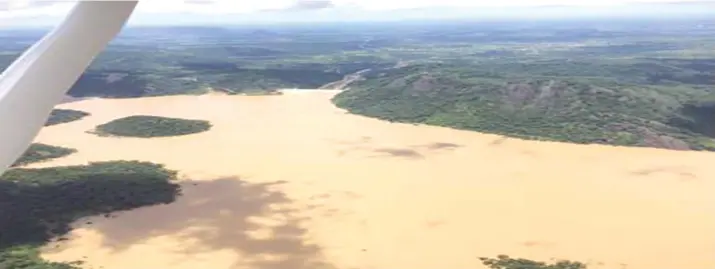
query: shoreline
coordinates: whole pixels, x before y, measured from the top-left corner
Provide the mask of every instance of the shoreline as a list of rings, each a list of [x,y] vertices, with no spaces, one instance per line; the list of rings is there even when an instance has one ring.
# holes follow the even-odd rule
[[[531,143],[538,143],[553,146],[564,146],[587,147],[600,146],[605,147],[616,148],[620,150],[652,152],[652,153],[665,152],[677,152],[701,155],[711,155],[715,156],[715,152],[690,150],[678,150],[661,148],[629,146],[593,143],[591,144],[583,144],[559,141],[539,140],[532,140],[504,135],[461,129],[445,126],[441,126],[418,123],[395,122],[391,122],[377,118],[352,113],[345,109],[335,106],[329,98],[328,101],[331,106],[343,113],[362,118],[391,124],[415,126],[430,128],[445,129],[468,134],[470,133],[491,136],[500,141],[515,141]],[[332,95],[331,97],[343,91],[342,89],[309,89],[285,88],[275,90],[282,93],[282,95],[274,95],[270,94],[264,95],[233,95],[220,92],[209,92],[199,95],[175,95],[153,96],[130,98],[109,98],[95,97],[81,98],[67,102],[58,104],[57,108],[65,108],[66,104],[96,100],[121,101],[152,99],[196,97],[216,97],[241,98],[264,97],[279,97],[283,95],[307,95],[319,93]]]

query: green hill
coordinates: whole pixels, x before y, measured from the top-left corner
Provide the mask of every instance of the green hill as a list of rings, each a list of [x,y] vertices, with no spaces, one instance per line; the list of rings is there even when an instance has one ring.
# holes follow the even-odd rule
[[[710,120],[715,116],[715,106],[691,101],[707,93],[688,86],[637,85],[597,80],[574,79],[569,77],[520,76],[509,79],[474,75],[464,66],[431,65],[408,67],[370,75],[367,79],[351,85],[351,89],[337,95],[333,100],[336,105],[353,113],[398,122],[420,123],[464,129],[530,139],[650,147],[686,150],[715,150],[715,130]]]
[[[207,121],[201,120],[193,120],[152,116],[136,115],[138,116],[131,116],[114,120],[96,127],[95,132],[100,135],[106,135],[132,137],[142,137],[146,138],[153,137],[161,137],[185,135],[203,132],[207,131],[211,128],[211,124]]]

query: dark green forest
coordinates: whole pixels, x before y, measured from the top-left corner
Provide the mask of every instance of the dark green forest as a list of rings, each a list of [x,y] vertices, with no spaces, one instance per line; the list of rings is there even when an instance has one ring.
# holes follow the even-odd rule
[[[38,248],[55,237],[60,238],[70,231],[70,224],[79,218],[110,213],[123,210],[128,210],[144,206],[172,202],[179,193],[179,186],[171,182],[176,178],[176,172],[168,170],[157,164],[134,161],[93,162],[87,165],[45,168],[39,169],[11,169],[0,177],[0,239],[0,268],[9,269],[58,269],[77,268],[76,264],[52,263],[41,260],[38,255]]]
[[[523,26],[530,31],[518,31],[514,29],[460,29],[420,36],[424,46],[414,45],[409,55],[402,52],[404,64],[387,69],[372,69],[333,100],[336,105],[353,113],[397,122],[429,124],[529,139],[648,147],[682,150],[715,150],[715,75],[715,54],[707,50],[703,44],[715,44],[705,33],[714,33],[713,23],[693,22],[674,23],[652,22],[652,28],[644,29],[639,23],[603,24],[596,26],[591,24]],[[415,58],[420,53],[424,58]]]
[[[199,120],[192,120],[154,116],[136,115],[113,120],[97,126],[94,132],[100,135],[149,138],[154,137],[180,136],[208,131],[212,126],[209,121]]]
[[[420,123],[451,127],[530,139],[562,141],[587,144],[592,143],[631,146],[638,146],[685,150],[715,150],[715,108],[709,88],[690,85],[669,86],[656,84],[636,84],[603,78],[585,79],[574,75],[526,76],[522,73],[513,76],[497,77],[480,75],[478,67],[466,68],[462,65],[433,64],[411,66],[378,73],[352,85],[350,90],[342,92],[334,98],[334,104],[353,113],[399,122]],[[542,72],[550,67],[538,66],[533,70]],[[609,67],[601,67],[597,70],[604,70]]]

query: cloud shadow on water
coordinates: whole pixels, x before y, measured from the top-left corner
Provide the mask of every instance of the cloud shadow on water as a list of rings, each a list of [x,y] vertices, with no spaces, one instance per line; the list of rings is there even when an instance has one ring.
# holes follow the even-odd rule
[[[94,223],[87,227],[103,234],[103,246],[115,251],[121,251],[141,242],[160,236],[169,235],[177,238],[182,242],[180,252],[191,255],[206,251],[229,250],[239,254],[241,258],[234,267],[246,267],[268,269],[310,269],[331,268],[321,260],[321,250],[317,245],[305,242],[306,230],[299,225],[302,220],[291,206],[291,202],[285,194],[270,188],[286,182],[250,184],[235,178],[223,178],[209,181],[185,181],[181,183],[183,195],[171,204],[125,212],[113,219]]]
[[[412,159],[423,159],[424,157],[422,154],[416,151],[411,149],[395,148],[381,148],[373,150],[375,153],[379,153],[380,154],[374,157],[382,157],[387,156],[392,157],[396,157]]]

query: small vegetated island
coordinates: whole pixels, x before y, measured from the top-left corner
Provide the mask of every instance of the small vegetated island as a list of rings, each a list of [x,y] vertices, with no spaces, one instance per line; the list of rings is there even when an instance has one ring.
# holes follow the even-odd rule
[[[95,128],[94,132],[99,135],[148,138],[155,137],[162,137],[186,135],[208,131],[212,126],[210,122],[203,120],[194,120],[154,116],[138,115],[136,116],[131,116],[114,120],[98,126]]]
[[[66,109],[54,109],[51,114],[46,123],[45,126],[51,126],[76,121],[90,115],[89,113],[82,111]]]
[[[134,161],[93,162],[87,165],[32,169],[15,168],[8,171],[0,177],[0,238],[0,268],[15,269],[63,269],[78,268],[76,263],[52,263],[40,259],[38,248],[54,238],[60,238],[70,231],[70,224],[79,218],[152,205],[173,202],[179,193],[179,186],[171,181],[176,178],[176,172],[169,170],[158,164]]]
[[[57,158],[64,157],[76,152],[76,150],[68,148],[38,143],[33,143],[26,151],[12,166],[20,166],[32,163],[45,161]],[[91,114],[82,111],[65,109],[54,109],[44,126],[50,126],[77,121]]]
[[[483,265],[491,269],[587,269],[587,264],[579,262],[564,260],[558,261],[551,263],[542,262],[519,258],[513,258],[506,255],[500,255],[495,258],[481,257],[479,258]]]
[[[26,151],[12,166],[21,166],[33,163],[45,161],[52,159],[59,158],[67,156],[76,152],[75,149],[49,145],[40,143],[33,143]]]

